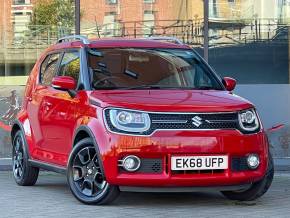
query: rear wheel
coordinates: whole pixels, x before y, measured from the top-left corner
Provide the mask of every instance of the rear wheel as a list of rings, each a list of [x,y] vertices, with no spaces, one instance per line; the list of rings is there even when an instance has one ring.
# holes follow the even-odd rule
[[[15,135],[13,139],[12,158],[13,156],[13,175],[15,180],[18,185],[25,186],[31,186],[35,184],[38,178],[39,170],[38,168],[34,167],[31,166],[28,161],[28,154],[25,148],[25,144],[24,137],[21,131],[19,130]]]
[[[78,200],[86,204],[95,204],[99,205],[103,204],[107,204],[111,202],[117,198],[119,194],[119,188],[116,186],[110,185],[105,179],[104,173],[101,164],[101,160],[97,152],[91,139],[90,138],[86,138],[77,143],[74,148],[70,156],[67,173],[67,177],[68,183],[73,194]]]
[[[273,180],[274,174],[274,166],[272,157],[270,154],[269,159],[269,163],[267,172],[263,179],[252,184],[250,188],[246,190],[234,191],[223,191],[222,194],[226,197],[232,200],[247,201],[251,201],[255,200],[263,195],[267,192],[271,185]]]

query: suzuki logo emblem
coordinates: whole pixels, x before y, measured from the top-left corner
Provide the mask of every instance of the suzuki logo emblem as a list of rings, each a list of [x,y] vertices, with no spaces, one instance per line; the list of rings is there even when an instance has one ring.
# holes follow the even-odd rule
[[[198,117],[200,116],[196,116],[192,118],[192,124],[196,126],[196,127],[200,127],[198,126],[202,125],[203,121],[202,123],[202,118]]]

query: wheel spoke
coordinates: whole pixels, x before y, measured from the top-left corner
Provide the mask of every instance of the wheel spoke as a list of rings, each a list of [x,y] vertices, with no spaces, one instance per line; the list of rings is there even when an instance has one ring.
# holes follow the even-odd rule
[[[105,187],[106,183],[106,180],[105,182],[104,180],[100,183],[96,181],[94,181],[94,185],[99,189],[97,190],[101,190]]]
[[[98,160],[97,153],[94,153],[96,154],[92,157],[94,158],[92,159],[95,164],[98,164]]]
[[[23,162],[21,161],[19,161],[19,167],[23,168]]]
[[[76,183],[77,182],[83,179],[84,177],[84,175],[82,167],[78,166],[73,166],[73,179]]]
[[[83,191],[82,189],[83,194],[87,195],[88,196],[93,196],[94,189],[93,182],[88,180],[85,180],[83,183]]]
[[[103,178],[103,176],[101,172],[96,172],[95,176],[94,177],[94,185],[99,189],[97,190],[102,190],[104,187],[106,183]]]
[[[19,152],[18,155],[18,160],[21,161],[23,160],[23,156],[22,152]]]
[[[19,136],[18,135],[16,139],[15,137],[13,152],[13,167],[14,177],[18,179],[20,179],[23,175],[23,173],[25,169],[24,163],[23,148],[23,142],[21,137]]]
[[[15,160],[13,165],[14,169],[14,172],[18,167],[18,162],[19,161]]]
[[[80,161],[83,166],[88,164],[90,161],[91,160],[90,157],[89,149],[87,148],[85,148],[78,153],[78,157]]]
[[[17,177],[19,177],[19,168],[17,167],[15,171],[16,178]]]
[[[23,172],[22,168],[20,166],[18,169],[19,177],[21,177]]]
[[[15,152],[18,153],[20,149],[20,139],[19,136],[16,140],[15,145]]]

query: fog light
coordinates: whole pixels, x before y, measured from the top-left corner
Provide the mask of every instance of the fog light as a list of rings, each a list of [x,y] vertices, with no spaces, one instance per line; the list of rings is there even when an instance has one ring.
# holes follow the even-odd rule
[[[137,171],[139,168],[141,163],[140,158],[136,157],[138,156],[131,155],[130,156],[126,156],[123,160],[123,164],[122,165],[125,170],[132,172]]]
[[[259,157],[257,154],[250,154],[247,158],[247,163],[249,168],[251,169],[255,169],[259,166],[260,162]]]

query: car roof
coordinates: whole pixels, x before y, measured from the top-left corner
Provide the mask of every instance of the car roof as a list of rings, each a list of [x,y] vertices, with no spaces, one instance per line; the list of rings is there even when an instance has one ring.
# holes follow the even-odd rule
[[[191,48],[187,45],[183,44],[178,44],[171,42],[167,42],[159,40],[143,39],[134,39],[114,38],[109,38],[105,39],[91,39],[89,40],[90,44],[84,44],[80,41],[73,41],[58,43],[50,46],[47,50],[48,51],[58,50],[60,49],[77,48],[84,47],[86,46],[90,48],[168,48],[185,49],[189,49]]]

